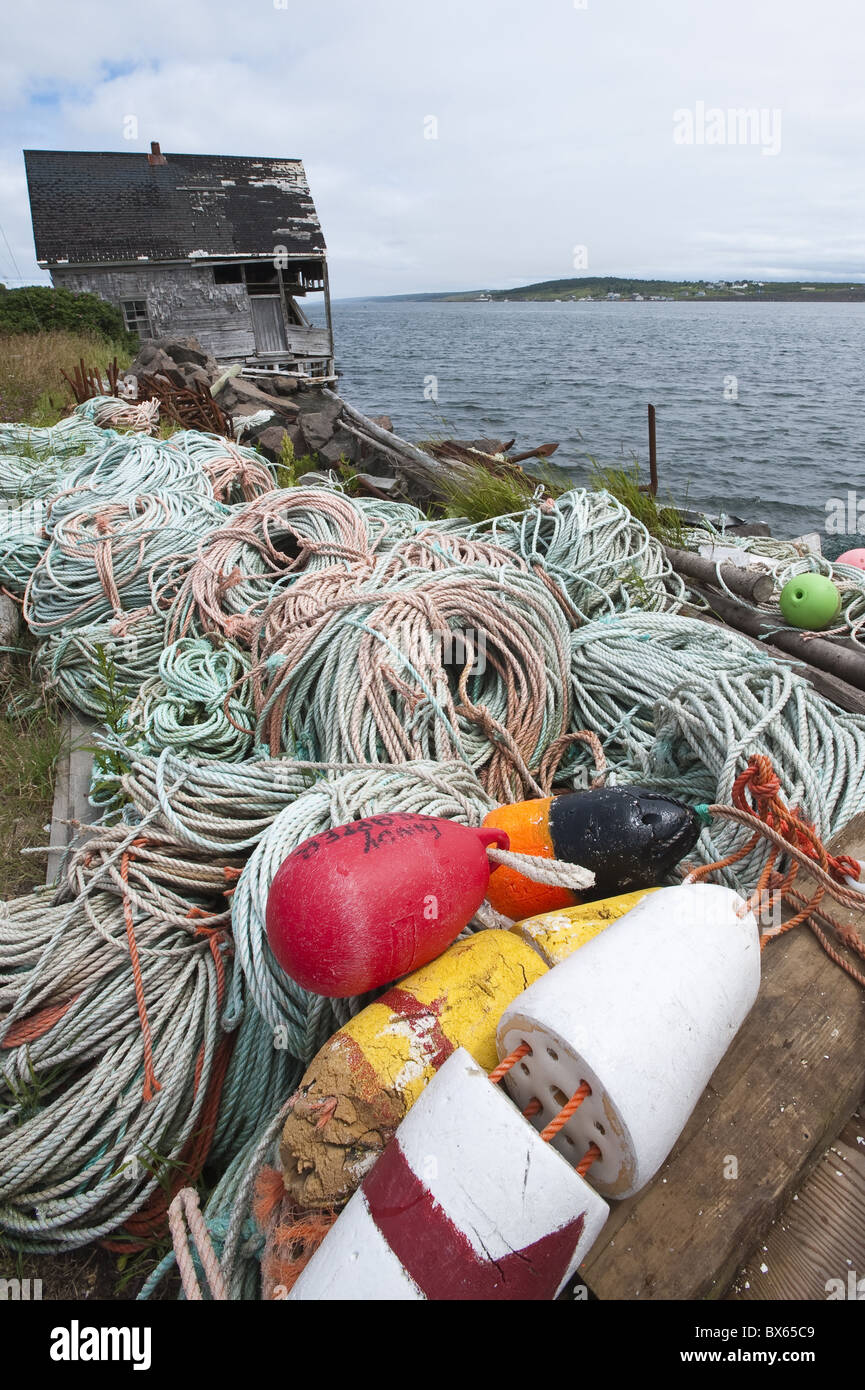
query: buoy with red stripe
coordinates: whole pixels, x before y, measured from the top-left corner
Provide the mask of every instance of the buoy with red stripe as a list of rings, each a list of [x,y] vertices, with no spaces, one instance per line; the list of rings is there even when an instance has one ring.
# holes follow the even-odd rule
[[[562,1289],[595,1242],[609,1212],[606,1204],[569,1163],[537,1134],[508,1098],[462,1048],[455,1051],[435,1074],[388,1146],[323,1241],[287,1297],[292,1301],[338,1300],[405,1301],[551,1300]]]
[[[529,919],[508,930],[483,930],[450,946],[442,955],[405,978],[354,1016],[324,1044],[307,1068],[293,1096],[282,1133],[280,1160],[286,1194],[303,1211],[337,1208],[349,1198],[435,1072],[459,1045],[487,1072],[497,1066],[496,1029],[504,1010],[537,978],[609,926],[654,888]]]
[[[304,841],[282,863],[270,886],[266,914],[267,937],[278,963],[301,987],[323,996],[340,997],[359,995],[388,983],[432,960],[450,945],[469,922],[487,893],[491,868],[486,851],[490,844],[508,850],[508,835],[499,828],[469,828],[449,820],[417,814],[395,813],[366,818],[327,830]]]
[[[589,894],[576,895],[568,889],[534,883],[512,867],[502,865],[491,880],[487,897],[494,909],[514,920],[575,905],[587,897],[596,899],[655,884],[666,877],[696,842],[703,824],[697,811],[678,800],[645,788],[630,786],[598,788],[501,806],[486,815],[483,826],[506,831],[511,851],[578,864],[595,873],[595,883]]]
[[[573,1163],[594,1143],[599,1151],[591,1168],[591,1182],[604,1196],[622,1198],[637,1192],[652,1178],[672,1148],[710,1078],[756,999],[760,978],[760,943],[757,922],[738,893],[721,885],[696,883],[658,889],[538,980],[506,1009],[496,1034],[500,1059],[526,1048],[503,1082],[521,1109],[532,1106],[532,1123],[542,1130],[584,1082],[588,1088],[585,1099],[551,1142]]]

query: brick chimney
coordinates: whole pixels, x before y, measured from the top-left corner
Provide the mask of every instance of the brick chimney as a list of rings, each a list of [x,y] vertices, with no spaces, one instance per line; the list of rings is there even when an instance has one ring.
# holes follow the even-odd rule
[[[167,163],[166,157],[161,153],[159,142],[151,141],[151,153],[147,156],[148,162],[151,166],[164,165]]]

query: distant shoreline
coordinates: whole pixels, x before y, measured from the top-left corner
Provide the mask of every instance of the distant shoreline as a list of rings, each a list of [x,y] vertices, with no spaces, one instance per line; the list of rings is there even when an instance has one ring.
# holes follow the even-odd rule
[[[461,302],[466,303],[517,302],[606,303],[629,302],[684,302],[693,303],[716,302],[754,303],[765,302],[829,302],[848,303],[865,302],[865,285],[836,282],[777,282],[667,281],[626,279],[618,277],[586,277],[578,279],[544,282],[506,290],[483,290],[354,297],[377,302]]]

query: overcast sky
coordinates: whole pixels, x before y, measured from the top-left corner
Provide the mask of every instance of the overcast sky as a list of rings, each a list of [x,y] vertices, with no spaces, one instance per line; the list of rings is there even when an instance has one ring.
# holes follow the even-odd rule
[[[165,151],[302,157],[329,249],[335,296],[509,286],[581,273],[673,277],[862,279],[865,268],[865,8],[859,0],[603,0],[380,0],[149,0],[139,7],[100,0],[44,0],[6,8],[0,70],[0,277],[7,285],[48,280],[35,263],[21,148],[147,151],[155,138]],[[727,113],[740,107],[762,113],[762,125],[742,131]],[[138,121],[138,139],[129,140],[130,116]]]

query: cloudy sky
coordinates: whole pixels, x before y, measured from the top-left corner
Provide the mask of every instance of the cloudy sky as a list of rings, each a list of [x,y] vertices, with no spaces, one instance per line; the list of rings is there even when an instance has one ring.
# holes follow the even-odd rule
[[[0,66],[0,278],[8,285],[48,280],[35,264],[21,148],[146,151],[155,138],[165,151],[302,157],[324,228],[335,296],[509,286],[581,273],[714,278],[865,278],[865,82],[865,17],[858,0],[556,0],[207,0],[150,0],[139,8],[102,0],[41,0],[39,5],[7,6]],[[741,109],[757,113],[744,124],[732,113]]]

